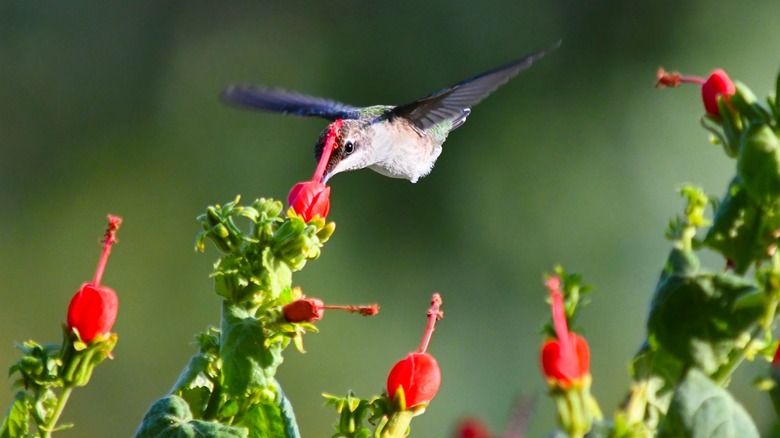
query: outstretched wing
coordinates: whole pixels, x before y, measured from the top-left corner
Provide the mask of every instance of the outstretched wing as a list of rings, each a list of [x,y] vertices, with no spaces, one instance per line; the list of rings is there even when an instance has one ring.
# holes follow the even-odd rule
[[[252,85],[232,85],[225,88],[220,95],[220,99],[233,106],[248,109],[253,109],[300,116],[310,116],[319,117],[331,120],[342,119],[353,119],[358,118],[360,108],[331,100],[303,94],[282,89]]]
[[[396,107],[390,115],[403,117],[409,120],[420,129],[425,129],[445,121],[451,121],[454,129],[461,125],[470,112],[470,108],[478,103],[510,79],[529,67],[548,52],[558,47],[560,41],[550,48],[536,52],[516,61],[477,76],[466,80],[410,103]]]

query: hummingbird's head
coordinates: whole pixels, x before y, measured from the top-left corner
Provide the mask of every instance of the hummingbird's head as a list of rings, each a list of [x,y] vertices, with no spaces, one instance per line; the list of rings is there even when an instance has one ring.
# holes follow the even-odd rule
[[[367,139],[361,134],[365,132],[364,122],[354,119],[346,119],[342,121],[342,125],[335,143],[337,143],[326,166],[322,182],[324,183],[333,176],[338,173],[365,168],[373,164],[369,152],[369,147]],[[321,134],[315,146],[315,157],[318,162],[322,155],[326,140],[330,127],[328,127]]]

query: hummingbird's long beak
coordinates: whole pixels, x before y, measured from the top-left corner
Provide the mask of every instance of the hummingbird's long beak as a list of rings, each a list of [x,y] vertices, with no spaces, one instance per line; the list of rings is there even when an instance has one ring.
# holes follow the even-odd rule
[[[323,176],[321,182],[322,184],[326,184],[327,182],[333,175],[332,173],[328,173]]]

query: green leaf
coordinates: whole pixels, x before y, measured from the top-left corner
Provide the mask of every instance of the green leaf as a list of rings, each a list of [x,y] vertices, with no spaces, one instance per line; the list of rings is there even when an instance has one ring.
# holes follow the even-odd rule
[[[770,127],[765,124],[752,124],[746,129],[741,138],[739,154],[737,165],[737,173],[751,197],[760,205],[770,207],[776,205],[780,197],[780,153],[778,149],[778,138]]]
[[[16,394],[15,399],[8,411],[7,415],[0,428],[0,438],[8,438],[25,437],[29,432],[29,422],[30,406],[28,397],[25,393],[20,391]]]
[[[222,425],[222,424],[199,420],[193,420],[187,402],[175,395],[171,395],[155,402],[144,417],[135,435],[136,438],[176,438],[229,437],[244,438],[248,436],[248,430],[241,427]]]
[[[745,438],[760,437],[759,433],[751,418],[742,406],[723,388],[712,381],[696,369],[691,369],[677,388],[665,420],[659,433],[658,437],[675,437],[679,438],[690,437],[701,438],[738,437]]]
[[[275,299],[286,289],[290,287],[292,280],[292,273],[289,266],[283,261],[275,257],[270,247],[266,247],[263,251],[262,256],[262,265],[266,272],[267,276],[264,282],[271,294],[271,298]]]
[[[228,394],[240,397],[271,387],[273,383],[272,379],[275,374],[277,367],[282,363],[281,347],[279,343],[274,343],[269,346],[265,346],[265,337],[263,328],[250,313],[238,306],[225,301],[223,302],[222,335],[220,345],[220,355],[222,359],[223,387]]]
[[[687,365],[694,365],[710,375],[727,362],[729,354],[736,348],[739,338],[747,334],[763,315],[763,300],[740,301],[741,297],[754,294],[756,289],[754,285],[741,277],[729,274],[698,273],[691,270],[689,261],[680,265],[679,260],[689,260],[693,253],[675,249],[670,256],[669,266],[673,267],[660,280],[653,298],[648,319],[649,338],[651,346],[663,348]]]
[[[253,406],[242,419],[239,424],[248,428],[249,432],[249,437],[256,438],[301,438],[291,405],[285,396],[278,383],[274,380],[277,395],[275,404],[267,403],[260,403]]]
[[[765,257],[767,243],[761,243],[761,236],[767,233],[763,212],[757,204],[748,194],[739,178],[733,178],[727,190],[727,194],[715,210],[714,222],[707,234],[704,241],[705,245],[721,253],[724,257],[732,262],[735,270],[738,274],[744,274],[756,260]]]

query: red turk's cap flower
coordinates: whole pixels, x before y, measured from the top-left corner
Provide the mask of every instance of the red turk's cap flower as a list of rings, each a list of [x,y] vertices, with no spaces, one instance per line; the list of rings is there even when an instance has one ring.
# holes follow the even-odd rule
[[[437,362],[434,357],[427,353],[415,353],[410,354],[395,364],[388,376],[387,383],[387,388],[390,399],[394,400],[399,388],[403,388],[404,397],[407,409],[424,403],[428,404],[438,391],[441,381],[441,373]]]
[[[295,323],[302,322],[312,322],[322,319],[325,311],[322,300],[312,298],[310,299],[299,299],[288,304],[283,307],[283,314],[286,321]]]
[[[541,353],[542,368],[544,376],[549,380],[565,388],[570,387],[574,383],[580,381],[589,374],[589,348],[585,339],[574,333],[569,332],[567,325],[560,279],[556,277],[550,277],[547,282],[547,286],[550,291],[553,323],[557,338],[549,339],[543,343]]]
[[[461,420],[456,429],[454,434],[455,438],[491,438],[491,432],[484,422],[477,418],[466,418]]]
[[[69,328],[77,330],[82,341],[89,342],[99,336],[103,336],[109,333],[116,319],[118,308],[118,299],[114,290],[105,286],[100,286],[90,283],[85,283],[72,299],[69,306],[67,316],[67,324]]]
[[[288,196],[288,203],[296,212],[303,217],[306,222],[310,221],[313,217],[318,216],[325,219],[329,211],[330,205],[329,197],[331,188],[317,181],[308,181],[296,184],[290,192]]]
[[[668,87],[676,87],[683,83],[695,83],[701,85],[702,98],[706,113],[718,119],[720,118],[720,111],[717,104],[719,95],[723,95],[724,100],[728,103],[728,97],[736,92],[735,86],[723,69],[716,69],[712,73],[706,80],[702,78],[693,76],[683,76],[676,72],[669,73],[660,68],[657,73],[657,78],[656,87],[663,88]]]
[[[728,96],[735,94],[735,86],[726,73],[721,69],[716,69],[707,79],[702,86],[702,96],[706,112],[716,118],[720,118],[720,111],[717,102],[717,96],[723,95],[725,100],[728,101]]]
[[[89,342],[99,336],[103,336],[109,333],[116,319],[118,308],[118,298],[113,289],[100,285],[112,245],[117,242],[116,233],[122,221],[120,217],[108,215],[109,224],[104,237],[102,254],[97,267],[93,282],[83,284],[80,289],[74,296],[70,302],[67,314],[67,324],[69,328],[77,330],[82,341]]]
[[[336,305],[325,305],[321,300],[314,298],[300,298],[282,307],[285,320],[292,323],[309,322],[313,322],[322,319],[325,309],[342,310],[354,313],[359,313],[364,316],[371,316],[376,315],[379,311],[379,306],[375,304],[371,305],[350,305],[346,306]]]
[[[428,322],[424,331],[422,339],[417,351],[409,354],[392,368],[387,380],[387,389],[390,400],[394,401],[400,387],[404,390],[405,410],[421,404],[428,404],[437,392],[441,382],[441,373],[437,362],[434,357],[426,352],[437,320],[444,316],[440,309],[442,302],[441,296],[437,293],[433,293],[431,305],[427,313]]]

